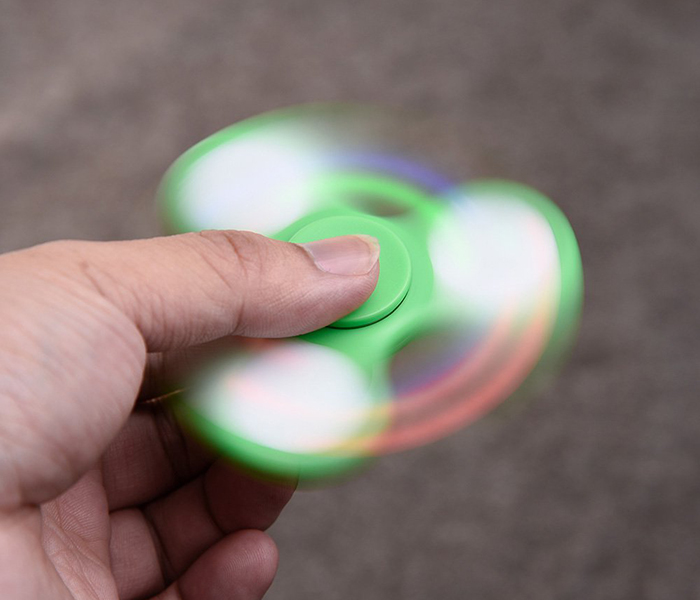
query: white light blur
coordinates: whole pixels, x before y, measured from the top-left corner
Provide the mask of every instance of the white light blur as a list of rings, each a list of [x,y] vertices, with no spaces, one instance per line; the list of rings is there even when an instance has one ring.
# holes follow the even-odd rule
[[[371,399],[365,375],[357,365],[343,354],[330,348],[299,341],[287,341],[257,354],[234,358],[213,377],[209,378],[204,389],[198,390],[192,401],[194,406],[219,426],[237,436],[264,446],[293,453],[316,453],[333,450],[355,439],[366,424],[371,411]]]
[[[436,279],[444,288],[483,314],[497,314],[506,305],[514,302],[521,307],[553,292],[559,281],[559,261],[556,240],[547,220],[537,211],[526,203],[514,198],[483,198],[469,196],[444,215],[433,231],[429,243],[430,252]]]
[[[268,235],[274,234],[309,212],[313,194],[309,187],[312,176],[318,169],[318,160],[301,144],[299,139],[285,138],[277,134],[256,134],[236,139],[209,152],[192,165],[178,194],[191,223],[198,229],[245,229]]]

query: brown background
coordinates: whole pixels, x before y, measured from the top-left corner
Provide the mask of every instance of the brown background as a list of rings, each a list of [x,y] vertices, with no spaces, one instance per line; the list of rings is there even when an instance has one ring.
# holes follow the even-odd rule
[[[280,574],[269,596],[274,599],[583,599],[676,600],[700,597],[700,403],[698,387],[700,306],[700,4],[695,0],[467,0],[399,1],[127,0],[116,2],[81,0],[0,0],[0,250],[5,251],[56,238],[120,239],[153,235],[159,231],[151,197],[166,166],[189,145],[238,119],[279,106],[314,100],[354,100],[405,105],[452,119],[470,149],[476,148],[504,175],[536,186],[560,202],[579,235],[586,272],[586,309],[580,341],[572,361],[554,387],[517,418],[486,421],[435,445],[386,459],[361,476],[336,488],[298,494],[272,531],[281,549]]]

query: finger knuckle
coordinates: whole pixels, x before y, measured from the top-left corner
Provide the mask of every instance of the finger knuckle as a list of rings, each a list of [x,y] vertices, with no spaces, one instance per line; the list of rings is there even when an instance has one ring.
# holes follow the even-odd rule
[[[220,273],[225,272],[235,278],[242,277],[246,280],[259,275],[265,259],[265,252],[264,245],[260,243],[260,236],[251,232],[227,231],[205,231],[198,234],[208,245],[204,251],[208,263]]]

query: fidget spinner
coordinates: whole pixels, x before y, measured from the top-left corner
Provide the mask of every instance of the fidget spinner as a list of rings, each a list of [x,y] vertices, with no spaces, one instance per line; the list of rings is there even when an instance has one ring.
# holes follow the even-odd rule
[[[369,234],[380,242],[380,275],[374,292],[362,306],[327,327],[299,337],[281,340],[239,339],[190,376],[172,402],[176,414],[189,429],[221,453],[259,473],[274,477],[310,480],[343,474],[376,456],[425,444],[457,431],[510,399],[520,397],[556,371],[576,335],[582,297],[582,275],[579,251],[573,231],[561,211],[543,195],[519,183],[495,180],[470,180],[431,151],[431,130],[404,115],[373,108],[339,105],[309,105],[264,114],[218,132],[187,151],[169,168],[159,191],[159,206],[168,231],[174,233],[212,229],[246,229],[296,244],[348,234]]]

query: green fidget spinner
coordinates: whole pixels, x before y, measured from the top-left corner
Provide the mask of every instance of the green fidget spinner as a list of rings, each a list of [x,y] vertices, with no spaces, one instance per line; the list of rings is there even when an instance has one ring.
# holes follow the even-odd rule
[[[300,243],[349,234],[369,234],[380,240],[380,277],[373,295],[360,307],[328,327],[296,338],[283,340],[240,340],[190,377],[172,403],[178,416],[191,430],[222,453],[260,473],[279,478],[316,479],[344,473],[371,457],[427,443],[460,429],[555,372],[576,334],[582,298],[582,270],[577,242],[567,219],[551,201],[532,189],[516,183],[492,180],[463,181],[464,176],[441,168],[425,149],[430,134],[402,116],[377,109],[339,105],[316,105],[282,110],[250,119],[219,132],[191,148],[174,163],[163,182],[158,196],[166,226],[171,233],[212,229],[248,229],[281,240]]]

